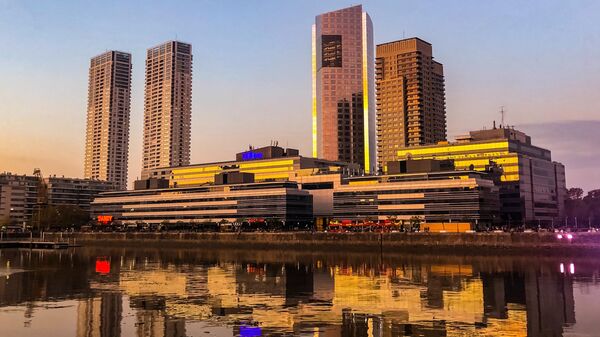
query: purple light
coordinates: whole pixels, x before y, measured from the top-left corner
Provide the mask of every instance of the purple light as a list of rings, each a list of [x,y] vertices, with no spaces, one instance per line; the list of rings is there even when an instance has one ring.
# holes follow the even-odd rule
[[[558,234],[557,237],[558,239],[562,239],[563,237],[563,235],[562,234]]]
[[[573,235],[571,234],[567,234],[567,239],[571,240],[573,237]]]
[[[240,336],[249,337],[257,337],[262,335],[261,328],[256,326],[240,326]]]
[[[569,268],[570,274],[574,274],[575,272],[575,267],[573,263],[570,263]]]
[[[563,263],[560,263],[560,272],[563,273],[564,273],[565,270],[564,265]]]

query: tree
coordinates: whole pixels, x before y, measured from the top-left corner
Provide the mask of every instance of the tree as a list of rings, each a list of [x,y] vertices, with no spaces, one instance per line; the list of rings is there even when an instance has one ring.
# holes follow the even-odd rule
[[[589,191],[587,195],[584,199],[591,200],[600,200],[600,189],[597,189]]]
[[[597,226],[600,225],[600,189],[590,190],[584,198],[582,188],[570,188],[568,191],[567,197],[565,201],[565,211],[570,226],[574,224],[574,219],[577,218],[579,224],[584,227],[588,224]]]
[[[420,230],[421,218],[417,216],[414,216],[410,218],[410,226],[412,231],[418,231]]]
[[[78,206],[72,205],[48,205],[40,210],[40,224],[42,229],[53,229],[60,230],[72,227],[79,227],[89,221],[89,214]]]
[[[567,192],[567,198],[570,200],[581,200],[583,196],[583,189],[579,188],[569,188]]]

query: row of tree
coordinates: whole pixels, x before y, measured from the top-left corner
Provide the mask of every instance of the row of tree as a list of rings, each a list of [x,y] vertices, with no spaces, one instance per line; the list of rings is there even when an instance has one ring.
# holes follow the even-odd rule
[[[570,188],[567,193],[567,198],[565,202],[565,215],[567,216],[569,223],[576,221],[583,227],[589,224],[596,225],[600,223],[600,189],[590,190],[586,196],[581,188]]]

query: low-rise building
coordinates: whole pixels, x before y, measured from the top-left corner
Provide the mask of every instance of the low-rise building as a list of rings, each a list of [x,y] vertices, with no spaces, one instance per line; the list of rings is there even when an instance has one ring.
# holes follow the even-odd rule
[[[504,223],[510,226],[523,224],[549,226],[553,224],[557,225],[564,216],[564,203],[566,195],[565,169],[563,164],[552,161],[550,150],[532,145],[531,137],[520,131],[510,128],[494,128],[494,129],[473,131],[466,136],[458,137],[455,142],[441,142],[437,144],[403,148],[398,151],[398,160],[408,159],[417,160],[427,159],[446,160],[452,160],[457,170],[471,170],[482,171],[496,165],[502,169],[502,174],[499,181],[501,205],[501,212]]]
[[[0,224],[21,225],[30,221],[37,202],[37,195],[39,179],[37,177],[24,175],[17,175],[9,173],[2,173],[0,176]]]
[[[17,175],[3,172],[0,176],[0,222],[16,225],[31,225],[39,210],[48,206],[75,206],[86,212],[90,211],[90,204],[94,197],[100,193],[115,190],[115,184],[110,182],[88,179],[69,178],[52,176],[44,178],[36,175]]]
[[[300,190],[295,182],[269,182],[211,185],[190,187],[155,189],[146,189],[103,193],[92,202],[93,217],[109,216],[112,220],[128,224],[142,223],[147,224],[157,224],[182,222],[187,223],[219,222],[223,221],[232,222],[254,219],[268,219],[278,221],[287,224],[295,224],[304,225],[312,222],[312,197],[308,192]]]
[[[214,184],[216,175],[225,172],[253,173],[255,182],[282,181],[293,181],[302,176],[308,176],[323,172],[359,172],[359,166],[345,163],[321,159],[300,156],[297,149],[285,149],[278,146],[267,146],[259,148],[251,148],[247,151],[236,154],[236,160],[200,164],[178,167],[153,169],[148,172],[149,178],[168,179],[171,187],[190,187]]]
[[[90,204],[99,193],[111,191],[117,189],[116,184],[111,182],[90,179],[70,178],[51,176],[44,179],[44,183],[46,187],[47,203],[54,206],[60,205],[71,206],[76,206],[87,212],[90,212]]]
[[[472,171],[445,171],[441,172],[417,173],[406,173],[380,176],[350,177],[343,179],[343,184],[336,186],[333,191],[333,219],[339,221],[348,220],[359,221],[370,220],[374,221],[389,220],[399,221],[403,223],[416,219],[420,222],[431,223],[469,223],[474,226],[488,227],[497,223],[499,219],[499,200],[498,189],[487,173]]]
[[[498,212],[499,208],[498,189],[487,172],[467,171],[455,171],[452,161],[414,161],[397,163],[397,173],[385,175],[366,175],[362,172],[333,162],[299,156],[295,153],[291,159],[285,156],[285,152],[270,146],[265,152],[254,152],[250,155],[237,155],[243,162],[221,163],[209,178],[203,169],[209,167],[213,169],[214,164],[202,164],[182,169],[187,170],[183,177],[179,167],[171,169],[170,183],[159,174],[149,180],[135,182],[136,190],[102,193],[92,202],[93,215],[98,219],[107,219],[129,224],[141,224],[228,222],[237,222],[241,219],[270,219],[286,223],[315,224],[317,229],[324,228],[331,221],[373,221],[394,219],[400,222],[415,220],[428,223],[448,222],[467,223],[471,227],[492,225],[499,219]],[[249,167],[255,168],[262,167],[267,171],[247,172]],[[282,165],[281,160],[291,162]]]

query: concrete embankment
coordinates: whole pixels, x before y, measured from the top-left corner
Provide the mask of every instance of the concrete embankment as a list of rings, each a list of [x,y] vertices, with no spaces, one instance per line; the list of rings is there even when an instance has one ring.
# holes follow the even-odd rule
[[[600,233],[574,233],[572,239],[567,239],[565,235],[561,240],[555,233],[328,233],[318,232],[258,233],[186,233],[167,232],[159,233],[44,233],[45,241],[68,241],[83,245],[137,246],[150,247],[217,248],[253,249],[278,249],[328,251],[375,251],[388,252],[409,251],[416,252],[441,251],[483,254],[489,253],[493,254],[502,253],[510,254],[531,253],[560,255],[567,254],[583,254],[600,253]]]

